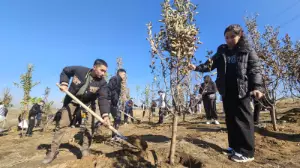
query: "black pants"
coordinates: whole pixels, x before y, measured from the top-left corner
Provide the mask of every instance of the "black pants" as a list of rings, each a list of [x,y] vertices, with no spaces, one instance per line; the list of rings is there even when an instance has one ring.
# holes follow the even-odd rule
[[[126,108],[125,111],[125,113],[131,116],[132,118],[133,116],[133,112],[132,108]],[[126,115],[124,115],[124,122],[128,122],[128,116]],[[131,121],[134,122],[134,119],[131,118]]]
[[[254,127],[253,116],[251,107],[250,103],[251,99],[249,95],[244,98],[240,99],[236,96],[236,97],[229,96],[224,98],[223,99],[223,104],[226,116],[226,124],[228,132],[228,137],[229,147],[230,147],[235,150],[234,151],[239,153],[247,157],[253,157],[254,155],[255,148],[254,139]]]
[[[114,119],[114,127],[117,131],[118,130],[121,123],[121,113],[118,108],[117,106],[111,106],[110,111],[111,109],[111,113]],[[113,137],[116,135],[113,131],[112,136]]]
[[[165,108],[159,108],[159,119],[158,123],[161,123],[159,124],[163,123],[164,119],[164,117],[166,110]]]
[[[41,121],[41,119],[38,119],[37,122],[36,127],[40,127]]]
[[[204,107],[206,115],[206,119],[209,120],[213,119],[217,120],[218,118],[216,108],[216,100],[214,99],[209,99],[208,97],[204,97],[203,99]]]
[[[35,117],[33,116],[31,117],[29,117],[29,123],[28,128],[26,134],[31,135],[32,135],[32,132],[35,125]]]
[[[80,126],[82,122],[81,109],[79,106],[78,109],[77,107],[74,113],[71,125],[76,126],[77,122]]]
[[[254,102],[254,123],[257,123],[258,125],[259,121],[260,111],[262,110],[262,106],[259,102],[255,101]]]

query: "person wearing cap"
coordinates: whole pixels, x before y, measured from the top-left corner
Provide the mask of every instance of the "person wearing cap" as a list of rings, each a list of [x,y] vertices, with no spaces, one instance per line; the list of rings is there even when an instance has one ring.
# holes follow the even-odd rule
[[[99,109],[102,117],[106,126],[110,125],[109,116],[110,109],[109,96],[109,91],[107,83],[104,77],[107,71],[108,66],[106,62],[102,59],[98,59],[94,61],[93,69],[81,66],[71,66],[65,67],[62,71],[60,75],[60,83],[62,92],[67,90],[71,93],[87,106],[91,105],[92,110],[95,111],[96,109],[95,101],[98,100]],[[72,135],[71,130],[76,128],[69,127],[72,119],[72,116],[77,109],[82,107],[70,98],[67,94],[64,100],[62,109],[60,110],[61,114],[61,118],[59,122],[59,129],[56,130],[54,134],[51,146],[51,150],[48,154],[43,161],[44,164],[47,164],[53,161],[58,153],[58,150],[62,140],[67,133],[68,136]],[[87,123],[84,130],[80,132],[83,134],[83,141],[81,149],[82,156],[84,157],[89,155],[89,149],[91,142],[92,137],[90,127],[92,127],[91,118],[90,114],[89,114]]]

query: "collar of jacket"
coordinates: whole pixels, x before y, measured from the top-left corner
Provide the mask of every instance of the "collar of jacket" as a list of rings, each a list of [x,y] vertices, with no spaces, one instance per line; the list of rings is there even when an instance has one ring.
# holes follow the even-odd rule
[[[122,82],[122,79],[119,74],[115,75],[117,76],[118,83],[119,81]]]

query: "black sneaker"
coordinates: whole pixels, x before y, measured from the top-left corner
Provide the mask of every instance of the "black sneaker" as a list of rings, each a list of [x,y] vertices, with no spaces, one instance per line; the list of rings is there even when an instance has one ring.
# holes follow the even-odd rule
[[[241,163],[250,162],[254,160],[254,157],[246,157],[240,154],[235,153],[230,159],[235,162]]]

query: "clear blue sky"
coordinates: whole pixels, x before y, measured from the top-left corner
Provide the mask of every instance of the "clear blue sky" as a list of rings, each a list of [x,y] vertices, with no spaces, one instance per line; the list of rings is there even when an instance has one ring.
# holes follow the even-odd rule
[[[35,66],[34,80],[42,83],[32,90],[32,96],[41,96],[46,86],[50,87],[52,91],[49,99],[59,102],[64,95],[56,88],[55,83],[59,81],[59,75],[63,67],[71,65],[81,65],[90,67],[96,58],[101,58],[107,61],[109,65],[109,73],[114,73],[116,65],[116,57],[123,57],[123,64],[128,73],[130,90],[135,97],[135,88],[137,84],[143,88],[145,84],[150,83],[152,78],[149,67],[150,60],[149,45],[147,41],[146,23],[152,20],[154,28],[158,29],[161,9],[160,4],[163,0],[129,0],[109,1],[89,0],[85,1],[79,0],[9,0],[0,0],[0,7],[0,89],[7,87],[11,88],[14,98],[14,103],[18,102],[22,96],[21,90],[13,86],[13,81],[19,81],[19,75],[25,72],[27,64],[32,62]],[[258,21],[260,28],[267,24],[284,26],[281,30],[282,34],[289,32],[294,41],[300,39],[300,5],[299,0],[251,0],[232,0],[224,1],[216,0],[204,1],[194,0],[194,4],[199,4],[197,22],[201,32],[200,38],[203,43],[195,56],[200,60],[204,60],[205,50],[210,49],[214,50],[224,42],[223,31],[228,24],[236,23],[244,25],[243,16],[256,12],[260,14]]]

